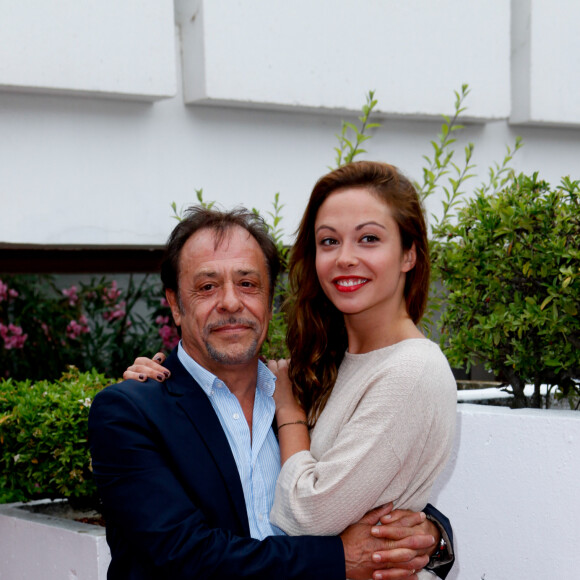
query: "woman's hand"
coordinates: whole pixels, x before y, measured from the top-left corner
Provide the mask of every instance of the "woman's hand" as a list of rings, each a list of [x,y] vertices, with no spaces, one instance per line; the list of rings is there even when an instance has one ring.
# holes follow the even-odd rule
[[[273,397],[276,404],[276,408],[277,418],[279,411],[288,412],[296,411],[301,412],[302,410],[300,406],[296,401],[293,394],[292,385],[288,375],[288,359],[281,359],[277,361],[273,360],[268,361],[268,369],[277,377],[276,382],[275,391]]]
[[[296,400],[293,394],[291,382],[288,375],[288,362],[285,358],[277,361],[272,360],[268,361],[268,368],[277,376],[275,390],[273,397],[276,405],[276,420],[278,427],[278,437],[280,448],[280,455],[282,465],[292,455],[301,451],[310,449],[310,441],[305,413],[301,406]]]
[[[133,365],[129,366],[123,374],[123,379],[127,380],[131,379],[143,382],[150,378],[162,382],[170,376],[170,372],[164,367],[160,365],[165,361],[166,357],[162,352],[157,352],[152,359],[141,357],[136,358]]]

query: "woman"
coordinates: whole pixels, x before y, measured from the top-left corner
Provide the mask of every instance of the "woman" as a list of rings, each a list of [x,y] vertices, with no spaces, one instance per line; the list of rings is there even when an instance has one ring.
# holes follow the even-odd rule
[[[429,283],[429,266],[427,232],[420,201],[411,183],[390,165],[373,162],[355,162],[324,175],[314,187],[292,251],[289,269],[292,303],[289,308],[288,342],[292,361],[270,361],[269,368],[277,374],[275,401],[282,465],[270,521],[289,534],[337,534],[373,507],[394,501],[396,507],[420,511],[427,502],[433,482],[442,469],[451,449],[455,424],[456,384],[448,364],[437,345],[426,339],[416,326],[425,310]],[[144,373],[143,367],[129,367]]]
[[[289,314],[288,342],[291,355],[290,371],[283,362],[268,364],[278,375],[275,397],[282,463],[271,520],[289,534],[334,534],[362,516],[370,508],[393,500],[396,507],[419,511],[428,500],[432,484],[443,468],[451,448],[455,427],[456,384],[445,357],[436,345],[425,338],[416,326],[425,310],[429,281],[429,259],[426,227],[419,198],[411,183],[390,165],[371,162],[358,162],[340,168],[321,178],[314,187],[292,251],[289,275],[293,301]],[[292,383],[300,405],[291,394]]]

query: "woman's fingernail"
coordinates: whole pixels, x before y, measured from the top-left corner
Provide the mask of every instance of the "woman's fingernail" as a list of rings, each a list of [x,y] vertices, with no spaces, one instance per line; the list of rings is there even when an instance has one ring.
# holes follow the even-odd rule
[[[161,357],[156,357],[152,360],[159,363],[161,363],[162,360]]]
[[[145,377],[144,376],[143,374],[139,374],[138,379],[139,377],[139,380],[143,381]]]
[[[164,371],[164,374],[166,378],[169,378],[170,374],[170,372],[168,371]]]
[[[164,376],[160,374],[158,376],[157,374],[157,379],[158,381],[162,381],[164,380]]]

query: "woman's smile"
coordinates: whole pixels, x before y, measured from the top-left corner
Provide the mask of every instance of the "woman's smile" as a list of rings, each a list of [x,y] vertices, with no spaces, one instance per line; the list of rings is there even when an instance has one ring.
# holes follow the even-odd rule
[[[368,278],[356,277],[338,277],[333,281],[338,291],[343,292],[353,292],[363,287],[369,280]]]

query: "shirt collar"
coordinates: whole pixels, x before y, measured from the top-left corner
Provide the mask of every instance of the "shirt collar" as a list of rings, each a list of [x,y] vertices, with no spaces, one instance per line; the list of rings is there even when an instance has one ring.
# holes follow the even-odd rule
[[[185,368],[208,396],[211,395],[215,386],[218,381],[223,384],[215,375],[203,367],[192,358],[184,349],[180,340],[178,347],[177,355],[179,360]],[[256,383],[257,390],[261,391],[265,396],[272,397],[275,389],[276,376],[260,361],[258,361],[257,384]]]

